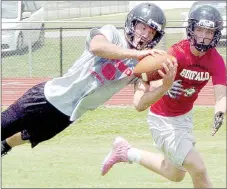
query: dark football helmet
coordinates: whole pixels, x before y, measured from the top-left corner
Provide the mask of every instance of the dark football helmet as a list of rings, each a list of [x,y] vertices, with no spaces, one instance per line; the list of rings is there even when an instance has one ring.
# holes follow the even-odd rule
[[[202,51],[204,52],[211,48],[215,48],[218,43],[221,37],[221,31],[223,28],[223,19],[221,15],[217,9],[209,5],[204,5],[197,8],[190,13],[188,21],[188,26],[186,27],[187,37],[198,51]],[[194,33],[194,30],[196,26],[199,26],[205,28],[214,29],[215,31],[214,36],[209,45],[206,45],[201,43],[197,43],[197,41],[196,37]]]
[[[157,5],[150,3],[141,3],[133,8],[129,13],[127,16],[124,29],[126,39],[132,49],[133,48],[140,50],[148,48],[152,48],[159,43],[164,34],[164,29],[166,25],[166,20],[165,16],[163,12]],[[136,34],[135,31],[135,25],[139,22],[141,22],[156,30],[157,31],[155,36],[154,36],[153,40],[149,40],[151,41],[145,39],[140,41],[138,46],[133,45],[133,39]]]

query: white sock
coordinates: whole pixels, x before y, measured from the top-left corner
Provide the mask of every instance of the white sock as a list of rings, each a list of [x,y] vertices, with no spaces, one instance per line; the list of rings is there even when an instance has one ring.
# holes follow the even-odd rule
[[[130,163],[134,162],[139,163],[140,161],[141,155],[141,151],[135,148],[130,148],[127,153],[128,159]]]

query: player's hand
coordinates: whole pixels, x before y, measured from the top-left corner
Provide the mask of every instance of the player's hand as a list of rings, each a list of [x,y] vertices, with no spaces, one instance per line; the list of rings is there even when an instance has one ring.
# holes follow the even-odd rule
[[[166,54],[166,51],[155,49],[149,49],[145,50],[137,51],[137,59],[140,60],[149,55],[153,55],[152,56],[157,53],[160,54]]]
[[[224,117],[224,113],[220,111],[215,114],[213,127],[212,136],[214,136],[221,126],[223,122]]]
[[[175,81],[174,81],[171,87],[167,92],[166,94],[171,98],[176,98],[182,94],[183,91],[184,93],[183,85],[181,84],[182,80],[177,80]]]
[[[171,62],[170,60],[168,64],[164,63],[163,62],[163,67],[165,71],[165,73],[162,72],[164,71],[158,70],[159,75],[163,78],[163,84],[162,84],[164,88],[168,89],[166,90],[170,89],[173,84],[174,80],[176,75],[177,69],[178,64],[176,62]]]

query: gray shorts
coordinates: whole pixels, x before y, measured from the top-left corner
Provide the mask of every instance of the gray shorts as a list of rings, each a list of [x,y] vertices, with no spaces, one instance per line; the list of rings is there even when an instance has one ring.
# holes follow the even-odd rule
[[[195,144],[195,140],[193,136],[192,135],[193,124],[192,119],[192,113],[191,111],[183,115],[174,117],[165,117],[158,115],[155,114],[149,111],[147,119],[154,143],[154,146],[170,161],[172,165],[181,170],[185,171],[185,170],[182,165],[188,153],[193,147]]]

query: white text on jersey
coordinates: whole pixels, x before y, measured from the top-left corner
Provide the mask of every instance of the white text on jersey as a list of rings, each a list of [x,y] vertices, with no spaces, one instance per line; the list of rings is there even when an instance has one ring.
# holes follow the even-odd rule
[[[210,79],[210,75],[209,72],[201,72],[193,71],[185,69],[183,69],[180,74],[183,78],[186,78],[190,80],[203,81],[208,80]]]

